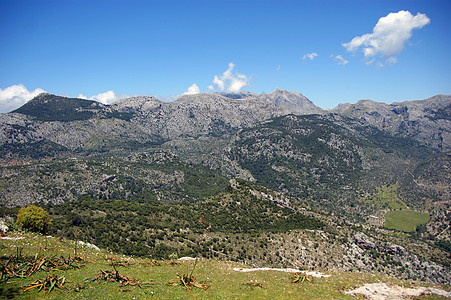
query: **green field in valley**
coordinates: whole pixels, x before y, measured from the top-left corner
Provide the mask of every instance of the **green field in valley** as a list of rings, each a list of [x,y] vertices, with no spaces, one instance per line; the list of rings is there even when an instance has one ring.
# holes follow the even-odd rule
[[[400,231],[409,232],[414,232],[418,225],[426,224],[429,220],[429,214],[425,213],[421,213],[413,211],[407,210],[400,210],[398,211],[390,211],[385,214],[385,227],[389,229],[395,229]]]
[[[389,186],[384,186],[379,188],[371,195],[367,197],[361,199],[361,201],[367,204],[373,205],[374,207],[383,208],[394,209],[392,210],[399,209],[404,209],[408,207],[398,198],[397,193],[398,185],[391,185]]]

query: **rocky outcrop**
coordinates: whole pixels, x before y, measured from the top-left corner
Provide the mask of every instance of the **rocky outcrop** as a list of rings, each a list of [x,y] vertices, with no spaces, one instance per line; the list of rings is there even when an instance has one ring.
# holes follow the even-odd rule
[[[185,95],[173,102],[163,102],[153,97],[138,96],[119,100],[111,105],[105,105],[89,100],[62,97],[44,93],[31,100],[26,104],[12,113],[0,114],[0,146],[29,143],[45,140],[73,150],[82,150],[103,149],[118,144],[154,144],[173,139],[211,135],[218,136],[251,126],[274,117],[290,114],[302,115],[309,114],[322,114],[326,112],[315,105],[302,94],[277,89],[272,93],[259,95],[247,92],[236,94],[207,94]],[[331,111],[360,121],[364,125],[372,125],[396,135],[411,137],[443,152],[451,149],[451,126],[449,121],[451,106],[451,96],[436,96],[427,100],[387,104],[366,100],[362,100],[355,104],[343,104]]]
[[[372,125],[396,135],[412,137],[426,145],[444,152],[451,150],[451,123],[449,122],[451,117],[451,95],[438,95],[427,99],[415,101],[396,102],[391,104],[387,104],[370,100],[361,100],[354,104],[341,104],[336,107],[332,111],[346,116],[358,119],[363,123]]]
[[[419,279],[435,283],[447,283],[451,282],[451,275],[446,267],[422,258],[421,259],[416,255],[411,253],[401,246],[388,242],[377,241],[363,233],[359,232],[353,236],[353,242],[362,249],[368,251],[373,254],[373,259],[382,255],[389,258],[388,261],[393,261],[393,265],[399,266],[391,271],[397,276],[408,276],[407,278]],[[401,274],[396,274],[398,272]]]
[[[323,111],[300,93],[277,90],[270,94],[258,95],[251,93],[245,93],[230,95],[210,94],[185,95],[173,102],[167,103],[160,101],[153,97],[136,97],[121,99],[109,106],[88,100],[62,97],[44,93],[31,100],[13,113],[0,114],[0,146],[29,143],[45,140],[73,150],[109,149],[130,143],[135,146],[160,143],[169,139],[184,137],[197,137],[203,135],[220,135],[234,131],[280,115],[321,113]]]

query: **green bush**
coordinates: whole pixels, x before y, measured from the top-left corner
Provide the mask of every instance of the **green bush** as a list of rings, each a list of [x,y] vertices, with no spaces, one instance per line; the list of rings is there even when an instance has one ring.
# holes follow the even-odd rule
[[[17,215],[17,222],[25,229],[35,232],[47,233],[51,225],[52,221],[47,211],[42,208],[35,205],[31,205],[20,209]]]

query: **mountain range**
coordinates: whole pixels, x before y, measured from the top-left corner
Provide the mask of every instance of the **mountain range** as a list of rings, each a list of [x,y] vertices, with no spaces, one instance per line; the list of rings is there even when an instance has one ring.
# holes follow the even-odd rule
[[[364,124],[371,125],[395,135],[413,138],[426,145],[444,152],[451,150],[451,128],[449,122],[451,96],[437,96],[421,101],[408,101],[389,105],[368,100],[363,100],[353,105],[343,104],[330,111],[319,108],[300,93],[277,90],[272,93],[260,95],[245,93],[229,95],[213,94],[186,95],[173,102],[162,102],[152,97],[137,97],[122,99],[108,106],[94,101],[68,98],[47,94],[41,94],[13,112],[0,115],[1,128],[0,137],[0,145],[10,145],[40,142],[44,144],[54,143],[71,151],[78,150],[92,150],[108,148],[118,142],[126,147],[130,144],[134,145],[159,144],[173,139],[211,135],[220,135],[251,126],[274,117],[290,114],[302,115],[334,113],[356,119]]]
[[[252,220],[262,222],[263,215],[275,225],[259,226],[269,232],[279,232],[282,225],[287,230],[324,230],[351,250],[342,252],[350,261],[336,260],[330,268],[351,268],[355,262],[365,269],[365,260],[375,260],[367,265],[382,272],[401,274],[399,264],[417,274],[421,266],[412,255],[442,265],[420,273],[422,279],[438,271],[440,282],[449,282],[450,210],[451,160],[451,95],[438,95],[428,99],[387,104],[364,99],[354,104],[342,104],[331,110],[320,108],[300,93],[281,90],[259,95],[254,93],[185,95],[173,102],[163,102],[153,97],[136,97],[121,99],[110,105],[88,100],[41,94],[14,111],[0,115],[0,209],[37,203],[50,206],[61,234],[69,236],[81,229],[91,241],[105,246],[112,245],[120,252],[122,242],[130,244],[127,251],[137,251],[137,241],[142,239],[148,246],[139,248],[140,254],[153,249],[162,255],[188,247],[190,243],[168,241],[161,232],[168,225],[173,235],[184,226],[195,227],[195,219],[180,212],[184,211],[203,219],[208,215],[218,235],[212,247],[220,246],[225,240],[223,233],[247,234],[242,228],[252,228]],[[162,207],[161,220],[149,223],[153,231],[144,237],[138,232],[148,230],[145,217],[130,229],[119,221],[129,213],[126,207]],[[408,211],[429,216],[428,223],[418,223],[413,231],[390,230],[385,221],[384,214],[398,211]],[[276,255],[276,244],[272,244],[273,254],[268,255],[275,266],[299,264],[302,259],[311,268],[326,252],[327,246],[319,246],[317,256],[310,257],[307,250],[299,257],[286,248],[286,256]],[[391,250],[386,242],[376,242],[372,239],[389,240],[400,244],[411,252],[400,251],[397,260],[388,262],[391,267],[379,265],[380,257],[376,253],[383,253],[386,263]],[[99,219],[123,228],[113,234],[97,236]],[[240,251],[231,251],[234,259],[249,259]],[[239,215],[236,205],[246,206],[247,215]],[[227,212],[235,214],[235,222],[225,222]],[[294,220],[306,221],[300,215],[309,216],[308,225],[296,224]],[[264,261],[262,254],[255,250],[255,258],[251,262]],[[355,236],[357,228],[373,237]],[[256,239],[254,247],[259,247],[263,240]],[[309,244],[321,243],[314,238]],[[111,208],[102,210],[102,203]],[[280,223],[280,217],[290,221]],[[397,239],[401,233],[407,239]],[[109,214],[117,216],[109,221]],[[289,247],[300,247],[291,242]],[[414,247],[419,242],[422,248]]]

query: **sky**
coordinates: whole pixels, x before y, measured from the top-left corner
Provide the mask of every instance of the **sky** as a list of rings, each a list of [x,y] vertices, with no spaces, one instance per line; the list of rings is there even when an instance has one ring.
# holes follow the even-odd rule
[[[260,94],[273,92],[276,88],[300,92],[322,108],[332,108],[341,103],[354,103],[361,99],[369,99],[387,103],[428,98],[438,94],[451,94],[451,1],[447,0],[262,0],[127,0],[0,0],[0,112],[7,112],[17,108],[41,92],[91,99],[108,104],[120,98],[141,95],[155,96],[164,101],[171,101],[184,94],[249,91]]]

